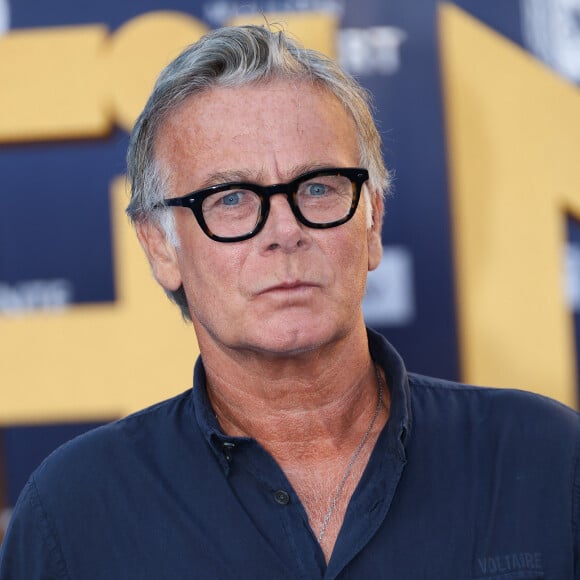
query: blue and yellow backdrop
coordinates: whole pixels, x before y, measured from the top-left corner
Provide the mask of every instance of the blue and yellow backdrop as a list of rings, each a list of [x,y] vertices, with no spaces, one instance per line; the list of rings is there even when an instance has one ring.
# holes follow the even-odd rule
[[[367,322],[394,342],[412,370],[479,384],[526,388],[577,406],[577,313],[580,308],[580,234],[574,220],[580,213],[580,0],[255,0],[148,0],[82,3],[71,0],[0,0],[0,514],[0,534],[27,475],[54,446],[95,424],[110,420],[189,388],[197,349],[193,332],[155,284],[123,212],[127,199],[123,161],[130,128],[162,66],[206,31],[225,24],[268,21],[282,24],[307,45],[331,54],[373,94],[386,160],[394,178],[383,234],[385,250],[381,267],[370,275],[364,306]]]

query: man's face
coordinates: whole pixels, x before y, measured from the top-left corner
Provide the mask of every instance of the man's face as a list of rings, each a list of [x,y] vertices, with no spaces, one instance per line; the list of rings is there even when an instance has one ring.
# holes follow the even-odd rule
[[[297,222],[284,195],[272,196],[270,214],[262,231],[250,240],[224,244],[212,240],[203,233],[191,211],[183,208],[173,208],[180,244],[177,249],[166,248],[168,257],[161,259],[148,250],[157,279],[166,289],[174,290],[183,283],[200,346],[209,345],[281,355],[308,351],[340,339],[362,321],[361,302],[365,287],[367,270],[377,267],[381,254],[380,228],[382,208],[380,199],[374,209],[375,225],[367,231],[364,195],[354,217],[343,225],[325,230],[311,229]],[[286,182],[309,170],[331,167],[356,167],[360,163],[354,122],[334,96],[309,84],[277,81],[265,85],[215,89],[191,98],[172,114],[160,130],[156,143],[156,157],[169,176],[170,197],[178,197],[198,189],[227,181],[249,181],[263,185]]]

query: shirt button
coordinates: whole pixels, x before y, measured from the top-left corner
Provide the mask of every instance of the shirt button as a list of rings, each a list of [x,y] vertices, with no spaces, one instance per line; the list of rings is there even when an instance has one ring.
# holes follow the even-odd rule
[[[236,447],[235,443],[229,442],[223,442],[222,446],[225,457],[228,462],[228,463],[232,461],[232,457],[231,452]]]
[[[275,501],[279,504],[282,505],[286,505],[290,502],[290,497],[288,493],[284,490],[277,490],[274,494]]]

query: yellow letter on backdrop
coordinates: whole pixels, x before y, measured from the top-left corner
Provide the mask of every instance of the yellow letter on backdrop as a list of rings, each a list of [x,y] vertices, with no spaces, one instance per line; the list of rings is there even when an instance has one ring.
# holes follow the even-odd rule
[[[572,406],[576,405],[576,369],[572,317],[565,302],[563,267],[566,236],[566,212],[580,218],[580,91],[534,60],[529,54],[451,4],[441,6],[440,30],[444,74],[453,213],[460,339],[464,380],[477,384],[520,387],[552,396]]]

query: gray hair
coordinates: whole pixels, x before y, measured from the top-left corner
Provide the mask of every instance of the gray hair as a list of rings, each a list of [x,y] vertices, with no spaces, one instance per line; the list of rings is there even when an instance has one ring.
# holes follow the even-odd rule
[[[388,175],[382,156],[380,136],[373,120],[369,94],[333,61],[319,52],[303,48],[286,33],[259,26],[239,26],[214,30],[186,49],[162,71],[147,102],[132,131],[127,156],[128,175],[131,191],[131,199],[126,212],[133,222],[154,220],[158,222],[171,243],[178,245],[172,211],[158,206],[167,193],[166,180],[155,158],[154,151],[155,139],[160,126],[184,101],[190,97],[215,87],[236,87],[282,79],[291,81],[304,80],[325,88],[339,100],[353,119],[357,130],[360,164],[368,169],[371,194],[383,195],[388,186]],[[167,292],[169,297],[180,306],[184,318],[189,319],[187,301],[182,287],[174,292]]]

